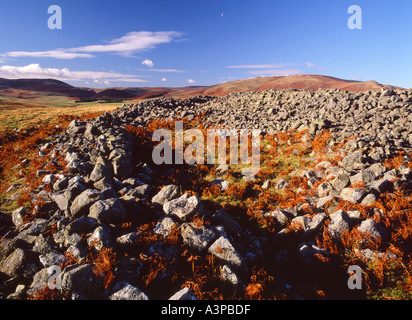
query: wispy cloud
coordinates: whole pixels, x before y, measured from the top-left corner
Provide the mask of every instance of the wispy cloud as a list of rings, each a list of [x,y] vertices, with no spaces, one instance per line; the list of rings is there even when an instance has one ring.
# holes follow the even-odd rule
[[[311,68],[315,67],[317,65],[310,62],[307,62],[306,65],[306,67]]]
[[[187,81],[189,84],[193,84],[197,82],[196,81],[192,79],[188,79]]]
[[[252,71],[248,72],[249,74],[261,76],[286,76],[302,74],[304,73],[300,70],[296,69],[273,69],[271,70],[262,70]]]
[[[172,69],[159,69],[155,68],[147,69],[139,69],[139,68],[135,70],[142,71],[149,71],[153,72],[168,73],[185,73],[185,71],[184,70]]]
[[[79,52],[101,52],[124,53],[128,54],[145,50],[152,49],[157,45],[171,42],[178,37],[182,36],[182,33],[174,31],[163,31],[159,32],[141,31],[136,32],[131,32],[120,38],[112,40],[109,44],[99,45],[91,45],[77,48],[72,50]]]
[[[86,58],[91,58],[95,56],[91,53],[109,53],[127,56],[131,56],[135,53],[155,48],[158,45],[172,42],[176,40],[184,34],[176,31],[161,31],[157,32],[145,31],[134,31],[136,32],[131,32],[117,39],[112,40],[105,44],[90,45],[80,47],[63,49],[61,48],[52,50],[31,52],[29,51],[17,51],[7,52],[1,55],[3,57],[27,57],[50,58],[63,59]]]
[[[303,72],[295,67],[299,64],[289,63],[278,63],[276,64],[266,64],[244,65],[236,65],[228,66],[225,68],[236,69],[246,69],[248,74],[258,76],[287,76],[292,75],[303,74]]]
[[[61,69],[53,68],[43,68],[38,64],[31,64],[26,66],[10,66],[8,65],[0,66],[0,77],[12,79],[25,78],[47,79],[51,78],[63,81],[81,81],[86,82],[90,80],[96,83],[106,83],[110,81],[131,82],[148,82],[141,79],[134,75],[130,75],[112,72],[84,71],[72,71],[66,68]]]
[[[10,57],[14,58],[25,57],[48,58],[62,59],[66,59],[68,60],[78,58],[92,58],[95,56],[94,55],[86,53],[78,53],[66,51],[63,49],[55,49],[57,50],[53,50],[38,52],[34,52],[16,51],[8,52],[2,55],[4,57]]]
[[[283,68],[287,66],[291,66],[294,64],[290,63],[280,63],[278,64],[269,64],[251,65],[240,65],[228,66],[225,68],[238,69],[274,69]]]

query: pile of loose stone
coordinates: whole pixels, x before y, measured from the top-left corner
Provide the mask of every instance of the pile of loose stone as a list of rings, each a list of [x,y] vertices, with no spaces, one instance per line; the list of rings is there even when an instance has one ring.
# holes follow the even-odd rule
[[[390,238],[390,230],[371,219],[362,218],[359,211],[336,210],[339,198],[352,202],[367,205],[377,200],[382,193],[403,188],[412,188],[412,172],[404,165],[398,170],[389,170],[381,163],[397,151],[412,152],[412,92],[387,89],[380,92],[345,92],[329,89],[316,91],[304,90],[272,90],[261,92],[234,93],[224,97],[197,96],[186,99],[161,98],[123,107],[88,121],[73,121],[64,133],[39,147],[39,156],[53,160],[60,154],[64,154],[67,165],[65,173],[51,173],[46,170],[37,171],[43,182],[32,194],[33,204],[41,198],[44,203],[42,217],[24,223],[26,217],[36,213],[37,207],[30,213],[27,208],[20,208],[9,215],[1,213],[0,266],[0,292],[2,299],[24,299],[45,286],[50,278],[49,267],[62,265],[69,254],[78,262],[65,268],[60,275],[62,289],[73,299],[152,299],[138,285],[142,265],[138,257],[141,253],[147,258],[156,253],[173,262],[170,272],[164,274],[165,279],[179,270],[180,249],[160,241],[153,243],[146,252],[134,252],[134,245],[141,234],[138,229],[125,232],[119,225],[132,219],[157,220],[153,233],[167,238],[177,223],[184,247],[194,254],[212,254],[221,264],[221,279],[235,290],[242,290],[247,283],[253,266],[263,261],[279,270],[304,269],[316,264],[315,255],[330,256],[329,252],[316,246],[313,240],[325,222],[329,221],[328,228],[333,237],[340,237],[343,231],[354,228],[385,240]],[[274,219],[279,231],[271,239],[252,232],[223,209],[209,212],[198,197],[189,195],[177,185],[165,185],[159,178],[158,168],[150,161],[151,155],[134,135],[124,129],[127,124],[144,127],[153,119],[193,118],[200,115],[206,127],[221,126],[229,128],[261,129],[263,135],[290,130],[308,130],[310,139],[326,128],[333,133],[328,145],[333,146],[347,138],[358,135],[345,145],[346,156],[337,167],[326,161],[319,163],[314,170],[305,170],[298,174],[308,178],[309,188],[327,175],[329,179],[316,189],[317,196],[307,199],[309,203],[284,210],[280,209],[263,214]],[[116,262],[115,283],[107,289],[103,288],[102,280],[93,271],[93,266],[85,261],[90,252],[99,252],[104,248],[135,253]],[[155,297],[163,299],[196,299],[189,289],[177,287]],[[291,297],[301,298],[279,271],[277,287]],[[359,253],[369,259],[384,254],[366,249]],[[200,215],[210,223],[205,226],[197,226],[191,219]],[[315,209],[316,215],[305,215],[304,205]],[[274,181],[278,188],[288,188],[285,181]],[[287,224],[303,226],[291,232]],[[366,188],[349,188],[360,181]]]

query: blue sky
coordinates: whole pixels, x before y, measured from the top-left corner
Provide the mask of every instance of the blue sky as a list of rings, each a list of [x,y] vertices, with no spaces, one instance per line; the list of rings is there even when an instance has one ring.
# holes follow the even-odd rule
[[[0,7],[0,77],[11,78],[55,78],[77,86],[99,87],[132,86],[164,86],[211,85],[224,82],[261,76],[304,74],[321,74],[340,78],[366,81],[371,80],[412,89],[412,1],[406,0],[383,1],[379,0],[289,0],[236,0],[193,0],[107,1],[49,0],[2,0]],[[348,28],[348,8],[352,5],[358,5],[362,10],[362,30],[352,30]],[[59,5],[62,10],[62,30],[49,30],[47,23],[52,14],[46,13],[50,5]]]

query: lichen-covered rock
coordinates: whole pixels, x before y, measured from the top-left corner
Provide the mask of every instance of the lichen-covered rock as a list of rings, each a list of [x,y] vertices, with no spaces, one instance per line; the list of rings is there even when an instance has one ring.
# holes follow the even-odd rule
[[[203,226],[198,226],[194,223],[184,223],[181,227],[181,234],[184,244],[197,251],[201,252],[205,251],[213,240],[216,239],[217,235],[214,231],[210,229]]]
[[[170,300],[197,300],[197,298],[196,298],[188,287],[185,287],[171,296],[169,299]]]
[[[329,215],[329,217],[331,220],[329,224],[328,225],[328,229],[333,237],[335,238],[339,238],[342,234],[342,232],[346,230],[349,231],[350,224],[349,223],[350,221],[348,215],[342,210],[340,210],[336,212]]]
[[[72,217],[77,218],[83,215],[87,215],[89,212],[89,208],[96,202],[101,199],[101,192],[97,190],[91,189],[87,189],[75,198],[73,202],[70,207],[70,213]]]
[[[167,201],[170,201],[176,198],[179,194],[179,187],[175,185],[167,185],[162,188],[152,199],[152,203],[156,203],[162,205]]]
[[[29,277],[35,274],[39,267],[38,254],[30,250],[25,249],[17,248],[7,258],[0,262],[0,271],[10,277],[19,277],[17,276]]]
[[[13,213],[0,212],[0,298],[20,299],[44,285],[47,279],[46,267],[63,266],[63,291],[73,299],[91,299],[136,300],[149,298],[140,288],[155,297],[177,299],[194,299],[193,293],[186,286],[193,280],[202,280],[205,268],[214,275],[205,281],[220,281],[224,296],[243,297],[245,285],[260,281],[261,267],[270,272],[270,283],[266,281],[263,289],[297,297],[292,287],[282,280],[282,271],[303,282],[298,284],[302,292],[311,291],[313,282],[328,295],[336,282],[323,279],[327,274],[334,278],[339,257],[325,250],[321,242],[330,233],[334,241],[353,228],[360,233],[358,255],[369,260],[390,255],[368,249],[370,237],[388,241],[397,224],[384,225],[376,222],[377,214],[386,214],[388,210],[374,210],[374,201],[384,201],[387,193],[402,191],[407,196],[412,189],[412,170],[407,166],[412,148],[412,91],[396,89],[377,92],[351,92],[332,89],[316,90],[270,90],[262,92],[236,93],[221,97],[198,96],[185,99],[163,98],[127,105],[93,119],[72,122],[64,133],[53,137],[39,149],[38,157],[54,164],[65,158],[68,164],[60,169],[38,168],[39,185],[36,190],[24,189],[23,179],[6,192],[6,203],[15,201],[23,191],[31,191],[33,210],[29,206]],[[152,120],[160,121],[184,117],[190,121],[199,115],[206,129],[221,126],[220,135],[229,139],[228,128],[262,129],[262,138],[269,132],[280,147],[277,133],[292,130],[302,133],[307,130],[300,138],[287,140],[286,157],[293,156],[287,170],[294,167],[295,157],[309,166],[290,171],[288,175],[244,172],[239,175],[238,166],[217,164],[190,189],[192,173],[203,173],[205,167],[190,166],[186,175],[186,166],[154,166],[151,157],[153,144],[132,133],[147,128]],[[315,150],[313,138],[325,129],[330,129],[323,150],[329,160]],[[218,198],[204,197],[199,187],[210,183],[221,189]],[[275,150],[276,143],[265,143],[262,150],[275,161],[284,149]],[[245,193],[241,205],[234,204],[238,195],[229,191],[240,182],[245,184]],[[25,159],[14,167],[23,177],[30,160]],[[397,151],[405,151],[390,170],[386,159],[397,155]],[[292,202],[271,200],[273,194],[293,197]],[[107,261],[105,247],[116,256],[115,262]],[[309,284],[301,273],[308,269]],[[322,280],[317,283],[316,274],[320,274]],[[333,261],[333,268],[329,268],[327,261]],[[293,147],[295,142],[303,143],[297,148]],[[210,290],[209,282],[203,288]]]
[[[133,286],[126,282],[122,282],[115,284],[112,290],[114,292],[110,295],[109,300],[149,300],[148,296],[143,292],[139,289]]]
[[[172,227],[176,225],[176,223],[172,218],[168,217],[164,217],[157,222],[153,230],[155,234],[162,235],[160,236],[166,237],[168,236],[172,229]]]
[[[181,220],[184,221],[195,214],[195,213],[202,214],[204,213],[204,207],[201,201],[198,197],[194,196],[190,197],[188,194],[185,194],[180,197],[176,199],[170,201],[166,201],[163,206],[163,209],[166,214],[175,216]]]
[[[66,268],[61,275],[61,284],[63,292],[68,292],[73,300],[92,300],[99,299],[100,295],[100,292],[102,292],[102,284],[93,271],[93,266],[90,264],[86,264],[84,265],[73,265]]]
[[[376,238],[379,239],[387,240],[388,236],[388,233],[385,227],[375,221],[371,219],[368,219],[363,221],[357,229],[359,231],[366,234]]]
[[[27,214],[26,208],[22,207],[18,209],[14,211],[13,210],[12,217],[12,221],[16,227],[18,227],[24,223],[23,217],[24,218]]]
[[[92,234],[87,240],[88,245],[93,247],[94,248],[98,251],[100,251],[104,248],[111,248],[113,245],[113,241],[110,229],[108,227],[102,226],[97,227]]]
[[[233,246],[229,240],[223,236],[221,236],[209,247],[208,251],[212,254],[226,263],[231,266],[238,269],[247,268],[242,257]]]
[[[360,203],[362,200],[367,194],[367,193],[364,189],[358,188],[346,188],[341,191],[340,196],[343,200],[355,203]]]
[[[88,217],[96,219],[100,223],[107,224],[118,223],[122,221],[126,216],[126,211],[123,206],[119,199],[115,198],[104,200],[99,200],[90,206],[89,213]]]

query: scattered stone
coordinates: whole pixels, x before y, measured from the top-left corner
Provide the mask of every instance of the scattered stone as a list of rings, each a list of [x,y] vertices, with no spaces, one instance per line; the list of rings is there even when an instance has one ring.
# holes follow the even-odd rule
[[[355,203],[360,203],[367,193],[364,189],[358,188],[346,188],[341,191],[340,195],[343,200]]]
[[[199,198],[195,196],[189,197],[189,194],[185,194],[180,197],[176,199],[170,201],[166,201],[163,206],[163,209],[166,215],[172,215],[177,217],[181,220],[184,221],[196,213],[200,214],[204,214],[204,208],[202,203]]]
[[[27,214],[26,208],[22,207],[18,209],[14,211],[13,210],[12,217],[12,221],[16,227],[18,227],[24,223],[23,217],[24,218]]]
[[[386,240],[388,236],[388,233],[384,226],[371,219],[368,219],[363,221],[357,229],[357,230],[361,232],[369,235],[378,239],[381,239]]]
[[[157,286],[165,287],[164,298],[177,291],[172,299],[193,299],[193,295],[187,287],[180,291],[181,283],[168,281],[181,272],[182,257],[211,254],[222,262],[220,277],[228,290],[241,291],[245,288],[241,279],[251,281],[246,266],[254,267],[261,261],[272,263],[287,272],[301,262],[304,268],[328,261],[332,254],[314,244],[325,226],[335,239],[354,228],[365,234],[365,240],[359,240],[361,257],[369,260],[390,255],[367,248],[368,236],[389,240],[391,230],[371,219],[372,204],[385,193],[403,190],[406,194],[412,190],[412,170],[406,166],[412,147],[411,105],[412,91],[390,89],[379,92],[350,92],[331,89],[314,90],[272,90],[261,92],[236,93],[221,97],[198,96],[185,99],[164,98],[145,101],[135,105],[128,105],[90,120],[72,122],[63,134],[53,137],[39,149],[41,158],[55,162],[62,154],[67,162],[66,171],[37,170],[41,183],[36,190],[30,190],[34,210],[20,208],[11,214],[0,212],[0,298],[20,299],[44,285],[48,266],[75,263],[62,270],[63,288],[75,299],[146,300],[148,296],[139,289],[143,279],[141,274],[148,266],[145,259],[158,256],[167,260],[166,267],[156,275]],[[316,151],[306,156],[305,161],[317,164],[313,170],[294,169],[287,178],[255,174],[250,170],[240,175],[227,164],[216,167],[216,175],[209,180],[224,192],[232,179],[247,181],[250,193],[257,194],[274,189],[279,193],[295,192],[297,196],[311,188],[311,196],[303,196],[302,202],[289,207],[261,213],[263,218],[273,223],[276,235],[267,237],[265,230],[257,230],[254,222],[249,224],[246,215],[240,215],[229,206],[226,211],[188,194],[181,195],[185,188],[181,181],[165,186],[159,177],[176,174],[177,168],[152,167],[150,160],[151,145],[135,147],[137,138],[124,128],[128,125],[145,128],[151,120],[173,119],[181,115],[189,119],[202,114],[206,129],[217,125],[227,128],[262,129],[262,134],[308,130],[299,141],[309,146],[315,135],[328,128],[331,134],[324,151],[331,156],[344,156],[338,164],[326,160],[320,162]],[[123,251],[113,268],[116,283],[108,289],[103,288],[103,275],[96,275],[94,265],[83,265],[90,262],[90,254],[97,254],[104,248]],[[405,164],[391,170],[382,165],[386,159],[397,155],[397,151],[404,151]],[[23,178],[6,191],[15,193],[2,200],[9,205],[25,190]],[[369,207],[366,215],[357,210],[346,212],[339,209],[343,200]],[[295,291],[274,271],[276,286],[289,293]],[[12,168],[22,175],[30,160],[25,159]],[[291,177],[302,178],[303,184],[296,186],[288,182]],[[205,225],[191,219],[197,214],[205,219]],[[348,139],[340,153],[330,149],[341,144]],[[153,242],[141,247],[140,242],[154,238]],[[143,239],[141,235],[151,231],[155,234]],[[272,145],[264,145],[264,150],[275,151]],[[221,130],[223,137],[230,137],[227,131]],[[300,156],[297,148],[292,155]],[[173,230],[173,239],[167,239]],[[292,146],[293,139],[286,142]]]
[[[116,284],[115,284],[112,289],[113,293],[110,295],[109,300],[149,300],[148,296],[139,289],[133,286],[126,282],[120,282]]]
[[[217,210],[213,216],[213,217],[217,223],[218,224],[222,225],[226,230],[234,234],[235,235],[240,235],[242,232],[242,228],[236,220],[229,214],[224,210],[220,209],[221,210]]]
[[[375,202],[376,202],[377,198],[375,194],[368,194],[361,202],[362,205],[369,205]]]
[[[90,264],[86,264],[84,265],[74,265],[67,267],[62,274],[62,279],[61,283],[62,287],[62,290],[69,293],[72,300],[94,300],[99,298],[99,292],[101,292],[102,284],[96,276],[93,271],[93,266]]]
[[[176,225],[176,222],[172,219],[169,217],[165,217],[160,220],[157,223],[154,229],[153,228],[154,233],[160,235],[164,237],[167,237],[170,233],[172,229],[173,226]]]
[[[242,258],[233,246],[228,239],[223,236],[221,236],[209,247],[208,251],[226,263],[233,267],[238,269],[245,268],[244,262]]]
[[[18,248],[12,252],[7,258],[0,262],[0,271],[10,277],[16,277],[20,276],[29,277],[35,274],[38,268],[38,255],[30,250]]]
[[[332,185],[328,182],[322,182],[317,189],[317,192],[318,196],[322,198],[323,197],[328,196],[329,192],[333,190],[333,189]]]
[[[150,185],[146,184],[139,186],[132,189],[127,192],[126,195],[127,196],[135,198],[147,198],[149,195],[151,191],[151,189]]]
[[[122,221],[126,216],[126,212],[124,208],[119,199],[115,198],[104,200],[99,200],[90,206],[89,213],[88,217],[96,219],[99,223],[108,224],[114,224]]]
[[[179,187],[175,185],[167,185],[162,188],[160,192],[155,195],[152,199],[152,203],[156,203],[162,205],[167,201],[170,201],[176,198],[179,194]]]
[[[101,163],[96,163],[96,164],[89,178],[91,182],[97,182],[103,179],[112,179],[112,175],[110,171]]]
[[[300,257],[303,263],[311,265],[314,264],[318,262],[316,255],[319,255],[326,259],[327,258],[328,258],[330,254],[327,250],[320,248],[312,243],[313,242],[309,242],[307,243],[303,243],[298,246],[299,254]]]
[[[337,191],[340,192],[345,188],[349,186],[351,182],[350,176],[347,174],[339,174],[331,183],[332,187]]]
[[[337,238],[341,238],[339,237],[343,234],[341,233],[346,230],[349,231],[349,218],[347,214],[342,210],[340,210],[336,212],[329,215],[329,216],[331,220],[328,226],[328,229],[332,236],[332,237]]]
[[[277,180],[274,184],[274,188],[279,189],[284,189],[288,188],[289,184],[286,180],[282,179]]]
[[[116,148],[118,149],[113,150],[109,157],[110,160],[112,160],[112,164],[114,172],[114,173],[118,178],[122,179],[130,177],[132,175],[133,169],[132,153],[119,148]]]
[[[227,190],[229,187],[230,183],[228,181],[218,178],[219,179],[215,179],[212,181],[211,182],[212,185],[216,185],[222,192]]]
[[[44,268],[39,271],[34,275],[33,280],[26,293],[29,296],[33,294],[34,292],[44,288],[44,287],[48,285],[48,281],[50,277],[53,273],[49,272],[49,268]]]
[[[382,179],[372,182],[370,187],[372,191],[376,192],[379,195],[386,192],[391,192],[393,189],[393,183],[392,183],[386,179]]]
[[[89,253],[89,251],[86,246],[81,243],[77,243],[72,245],[67,248],[66,252],[77,260],[78,263],[82,263],[86,258]]]
[[[87,215],[90,207],[101,198],[101,191],[91,189],[87,189],[87,190],[83,192],[75,198],[73,202],[70,207],[70,212],[73,218],[77,218],[83,215]]]
[[[170,300],[197,300],[197,298],[192,294],[191,290],[187,287],[184,288],[177,292],[168,299]]]
[[[83,216],[73,221],[67,226],[67,230],[71,233],[79,233],[79,234],[92,232],[92,231],[96,229],[99,223],[98,220],[92,217],[87,216]]]
[[[129,233],[128,233],[118,237],[116,240],[116,242],[119,246],[124,247],[132,247],[139,238],[140,237],[138,232],[131,232]]]
[[[97,251],[101,251],[104,248],[110,248],[113,246],[111,234],[110,229],[107,229],[109,228],[103,226],[99,226],[99,227],[95,229],[91,236],[87,239],[87,242],[89,246],[93,246]]]
[[[357,151],[355,152],[350,154],[343,158],[341,162],[341,166],[345,169],[349,171],[355,170],[359,168],[362,168],[363,152],[361,151]]]
[[[216,239],[217,235],[214,231],[203,226],[198,226],[194,223],[184,223],[181,227],[181,234],[184,244],[197,251],[201,252],[205,251],[213,240]]]
[[[224,265],[220,267],[221,277],[222,280],[228,283],[229,283],[230,286],[234,288],[242,289],[246,286],[243,283],[236,274],[230,267],[229,265]]]
[[[222,176],[229,172],[229,170],[231,170],[230,166],[226,164],[223,164],[219,165],[216,169],[216,174]]]

